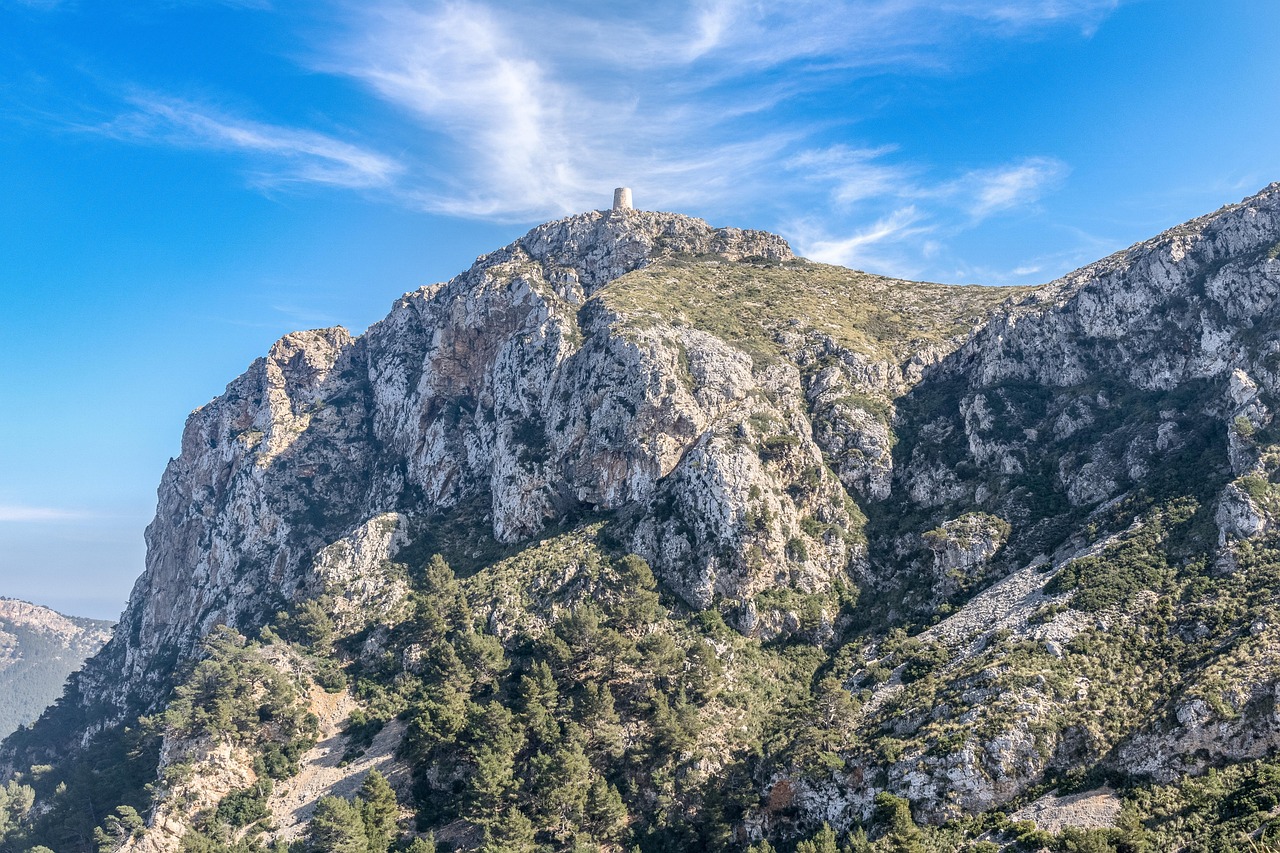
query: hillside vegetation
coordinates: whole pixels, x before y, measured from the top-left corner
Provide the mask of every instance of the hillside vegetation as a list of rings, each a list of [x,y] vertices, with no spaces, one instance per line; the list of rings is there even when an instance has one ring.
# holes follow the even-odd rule
[[[22,726],[30,724],[61,695],[66,678],[109,639],[112,622],[64,616],[46,608],[11,599],[0,599],[0,738]]]
[[[1280,504],[1280,258],[1280,185],[1038,288],[1006,290],[901,282],[795,259],[781,238],[648,211],[592,212],[541,226],[449,282],[408,294],[360,338],[337,328],[289,335],[187,423],[182,455],[165,472],[145,570],[115,636],[36,725],[3,742],[0,851],[192,853],[451,851],[1011,851],[1237,851],[1280,847]]]

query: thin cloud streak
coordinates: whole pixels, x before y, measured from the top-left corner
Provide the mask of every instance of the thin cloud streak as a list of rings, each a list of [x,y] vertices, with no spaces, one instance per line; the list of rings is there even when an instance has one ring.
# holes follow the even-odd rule
[[[16,505],[0,505],[0,523],[27,522],[52,522],[70,520],[79,520],[91,517],[90,514],[79,512],[52,508]]]
[[[256,157],[259,167],[255,174],[258,181],[266,186],[288,183],[315,183],[350,189],[363,189],[388,186],[404,168],[400,163],[384,155],[318,132],[253,121],[228,115],[217,110],[177,99],[148,95],[131,97],[129,101],[134,110],[94,130],[119,138],[241,153]]]
[[[1054,158],[1028,158],[1018,163],[991,169],[970,172],[949,188],[952,193],[969,200],[966,205],[969,214],[980,221],[996,213],[1032,204],[1062,180],[1068,171],[1067,166]]]
[[[885,248],[909,238],[931,232],[932,227],[922,222],[922,213],[914,205],[899,209],[846,237],[833,237],[811,222],[796,222],[789,230],[789,237],[801,255],[820,262],[858,268],[894,266],[901,268],[904,259],[885,252]]]

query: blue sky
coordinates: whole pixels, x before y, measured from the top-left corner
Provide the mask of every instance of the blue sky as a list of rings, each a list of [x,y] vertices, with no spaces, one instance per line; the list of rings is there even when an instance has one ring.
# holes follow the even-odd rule
[[[287,330],[341,324],[357,332],[383,315],[399,293],[457,274],[475,258],[547,219],[608,204],[614,185],[632,186],[638,207],[683,211],[720,224],[776,230],[813,258],[911,278],[996,284],[1043,282],[1167,227],[1248,195],[1280,176],[1280,5],[1266,0],[986,0],[822,2],[364,2],[0,0],[0,401],[0,591],[84,615],[114,617],[143,565],[142,535],[165,461],[178,450],[182,422]]]

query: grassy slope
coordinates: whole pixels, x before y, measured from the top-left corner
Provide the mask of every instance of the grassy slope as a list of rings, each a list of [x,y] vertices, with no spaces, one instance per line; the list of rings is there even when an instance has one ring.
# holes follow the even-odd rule
[[[804,260],[778,265],[729,264],[714,260],[680,258],[664,260],[613,281],[596,296],[636,325],[660,321],[683,324],[714,334],[759,359],[770,360],[780,355],[774,334],[795,322],[826,334],[840,345],[873,358],[901,362],[925,348],[967,335],[974,326],[984,322],[1001,302],[1026,295],[1037,288],[1017,287],[956,286],[898,280]]]

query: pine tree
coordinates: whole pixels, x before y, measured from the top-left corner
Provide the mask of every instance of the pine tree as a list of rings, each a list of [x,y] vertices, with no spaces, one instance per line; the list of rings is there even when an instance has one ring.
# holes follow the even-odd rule
[[[616,563],[621,590],[620,601],[614,606],[612,615],[621,630],[633,632],[642,631],[657,620],[662,610],[658,594],[656,580],[650,567],[645,560],[634,554],[628,554]]]
[[[0,787],[0,839],[2,839],[7,831],[18,824],[29,813],[34,801],[34,790],[30,786],[20,785],[14,780],[10,780],[4,787]]]
[[[475,687],[490,688],[496,686],[509,667],[502,644],[497,638],[490,634],[474,632],[463,633],[458,641],[460,657],[469,670]]]
[[[334,637],[334,623],[328,612],[332,603],[322,598],[308,600],[300,606],[291,621],[297,636],[304,643],[309,646],[318,654],[325,654],[330,650]]]
[[[114,814],[108,816],[104,821],[103,826],[94,830],[94,839],[101,853],[109,853],[120,848],[131,837],[140,836],[145,826],[145,821],[132,806],[122,805],[117,808]]]
[[[367,853],[369,845],[362,816],[355,805],[340,797],[327,796],[320,799],[307,830],[307,850],[313,853]]]
[[[506,810],[515,787],[513,755],[504,749],[483,742],[474,751],[474,768],[468,784],[469,802],[466,814],[472,822],[482,826],[490,825]]]
[[[920,832],[912,817],[908,800],[894,796],[886,792],[880,792],[874,799],[878,821],[888,826],[888,832],[882,840],[893,853],[916,853],[923,850],[919,840]]]
[[[485,829],[483,840],[479,850],[483,853],[531,853],[537,849],[534,826],[524,814],[515,808],[511,808]]]
[[[536,815],[541,818],[560,836],[564,836],[582,821],[589,791],[591,766],[582,749],[579,732],[576,726],[568,726],[564,740],[547,750],[537,753],[530,762],[531,794],[537,810]]]
[[[583,695],[575,707],[575,718],[583,727],[587,734],[587,750],[592,755],[598,757],[618,758],[624,753],[623,734],[620,718],[616,710],[614,696],[607,684],[588,682],[584,687]]]
[[[437,849],[433,833],[429,833],[425,838],[415,838],[406,850],[406,853],[437,853]]]
[[[425,638],[441,637],[450,632],[471,629],[472,614],[452,569],[440,555],[436,553],[424,568],[423,593],[417,600],[418,607],[416,616],[417,626]]]
[[[586,798],[586,814],[592,835],[601,841],[618,842],[625,833],[628,813],[619,791],[614,785],[608,783],[602,778],[598,778],[592,783]]]
[[[399,808],[395,792],[382,774],[376,770],[371,770],[363,782],[358,794],[358,802],[366,833],[369,853],[385,853],[396,835]]]
[[[559,692],[548,665],[540,660],[532,666],[529,673],[520,677],[517,696],[521,719],[532,738],[543,744],[557,743],[560,739],[560,728],[555,719],[554,712],[559,704]]]
[[[810,840],[802,842],[796,846],[796,853],[839,853],[835,833],[828,824],[824,823],[817,833]]]

